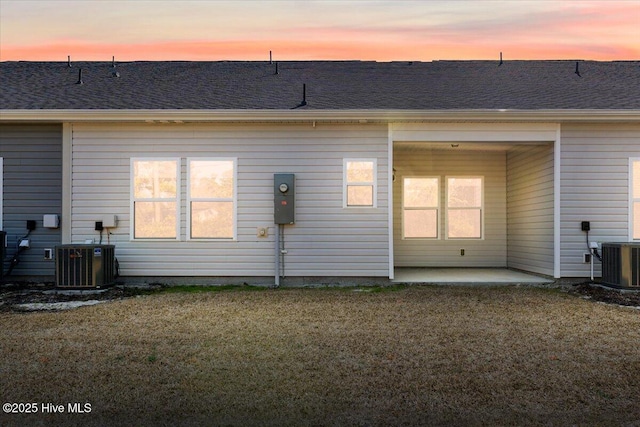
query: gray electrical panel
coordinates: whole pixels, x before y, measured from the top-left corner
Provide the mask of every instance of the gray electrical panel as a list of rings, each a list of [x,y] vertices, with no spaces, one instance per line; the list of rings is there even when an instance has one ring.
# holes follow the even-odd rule
[[[274,220],[275,224],[293,224],[295,221],[294,217],[295,205],[295,174],[281,173],[279,174],[274,174]]]

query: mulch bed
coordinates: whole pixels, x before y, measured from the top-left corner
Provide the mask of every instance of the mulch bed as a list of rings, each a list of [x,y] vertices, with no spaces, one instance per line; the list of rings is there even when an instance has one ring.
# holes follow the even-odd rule
[[[588,282],[573,285],[573,287],[569,292],[597,302],[626,306],[640,307],[640,290],[636,291],[625,291],[617,289],[607,288],[599,285],[595,285]]]
[[[140,289],[115,286],[99,290],[75,290],[71,292],[64,290],[58,290],[53,285],[45,284],[20,283],[18,284],[8,284],[0,286],[0,312],[25,311],[17,307],[22,304],[31,304],[35,303],[42,304],[65,302],[87,301],[94,300],[105,301],[122,299],[132,297],[141,293]]]
[[[155,292],[167,287],[160,284],[149,285],[143,288],[122,286],[113,286],[98,290],[79,290],[72,292],[57,289],[51,284],[20,283],[0,285],[0,312],[25,311],[17,305],[39,303],[43,304],[52,303],[78,301],[88,301],[92,300],[105,301],[124,299]],[[640,291],[627,291],[613,288],[609,288],[590,282],[584,282],[564,287],[569,293],[592,301],[623,306],[640,307]]]

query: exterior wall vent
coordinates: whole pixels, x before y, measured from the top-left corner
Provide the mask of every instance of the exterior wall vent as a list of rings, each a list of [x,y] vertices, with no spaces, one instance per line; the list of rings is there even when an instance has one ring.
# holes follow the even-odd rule
[[[631,288],[640,288],[640,243],[602,243],[602,283],[616,287]]]
[[[56,285],[60,288],[96,288],[113,283],[115,279],[115,245],[70,244],[72,245],[66,245],[56,246]]]

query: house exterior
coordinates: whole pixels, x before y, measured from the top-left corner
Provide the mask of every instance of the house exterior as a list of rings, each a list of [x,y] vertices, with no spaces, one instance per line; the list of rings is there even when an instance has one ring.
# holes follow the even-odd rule
[[[13,272],[17,275],[53,275],[56,265],[41,252],[60,243],[107,242],[115,245],[121,275],[131,277],[193,277],[272,278],[278,270],[286,276],[324,281],[337,277],[393,278],[397,267],[507,267],[555,277],[590,277],[587,237],[581,222],[590,221],[589,241],[640,241],[640,62],[529,61],[339,62],[312,61],[308,62],[202,62],[58,63],[6,62],[0,64],[0,162],[2,169],[2,229],[8,233],[8,257],[17,249],[15,243],[26,233],[24,220],[36,219],[30,246]],[[274,210],[281,203],[274,174],[294,174],[295,189],[289,188],[295,218],[292,224],[277,225]],[[43,228],[44,214],[59,215],[59,228]],[[96,231],[96,221],[106,224],[102,233]]]
[[[43,228],[42,220],[45,214],[60,214],[62,208],[62,125],[53,123],[43,124],[16,124],[0,124],[0,203],[0,229],[6,232],[6,259],[4,273],[9,271],[11,260],[15,254],[19,240],[26,236],[30,241],[30,248],[20,254],[19,262],[12,270],[12,275],[27,276],[48,276],[53,274],[52,260],[46,260],[43,255],[46,248],[52,248],[61,242],[61,228]],[[36,221],[36,229],[30,232],[25,224],[27,220]]]

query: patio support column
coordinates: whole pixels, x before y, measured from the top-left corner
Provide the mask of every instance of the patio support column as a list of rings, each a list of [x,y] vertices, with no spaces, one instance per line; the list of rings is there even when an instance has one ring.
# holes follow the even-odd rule
[[[554,278],[561,278],[561,246],[561,217],[561,162],[561,124],[557,124],[555,141],[554,142]]]
[[[393,235],[394,225],[393,209],[394,205],[393,182],[393,169],[394,165],[393,160],[393,124],[389,122],[388,127],[388,202],[388,246],[389,268],[389,279],[393,280],[395,276],[394,259],[394,239]]]

